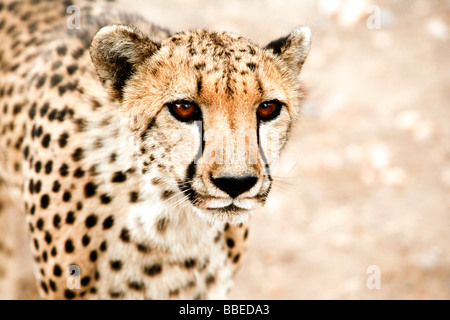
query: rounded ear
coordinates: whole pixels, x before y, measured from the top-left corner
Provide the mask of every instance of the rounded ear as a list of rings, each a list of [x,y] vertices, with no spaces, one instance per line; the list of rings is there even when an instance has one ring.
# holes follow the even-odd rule
[[[90,49],[91,58],[104,87],[107,89],[112,98],[122,102],[123,96],[123,90],[126,82],[136,70],[136,66],[143,62],[146,58],[152,55],[159,49],[160,45],[152,41],[136,28],[124,25],[112,25],[101,28],[94,37],[91,44]]]
[[[284,60],[290,69],[297,75],[299,74],[309,52],[311,43],[311,31],[309,27],[303,27],[305,26],[294,29],[289,35],[273,41],[268,44],[265,49],[270,51]]]

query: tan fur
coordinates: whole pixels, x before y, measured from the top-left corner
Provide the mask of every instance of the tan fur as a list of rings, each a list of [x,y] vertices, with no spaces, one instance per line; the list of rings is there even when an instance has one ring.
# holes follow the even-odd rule
[[[0,23],[4,21],[0,36],[6,43],[0,52],[0,174],[18,203],[24,206],[35,264],[36,276],[41,295],[46,298],[200,299],[225,297],[232,284],[232,276],[240,262],[248,235],[248,218],[253,211],[264,204],[271,187],[270,168],[272,157],[268,149],[282,149],[300,109],[300,93],[296,79],[306,58],[309,47],[309,28],[297,28],[290,35],[263,48],[236,34],[198,30],[172,34],[137,17],[122,14],[110,4],[97,3],[95,7],[83,0],[76,4],[90,17],[80,30],[65,29],[65,8],[46,1],[34,5],[32,0],[22,2],[0,1]],[[201,109],[201,123],[180,122],[169,112],[169,104],[175,101],[191,101]],[[214,181],[223,177],[252,177],[254,184],[233,198]],[[257,118],[257,109],[264,101],[280,101],[282,106],[279,117],[264,123]],[[80,289],[68,287],[67,279],[81,282]],[[79,267],[81,274],[74,277],[68,273],[71,266]],[[242,143],[238,148],[231,148],[237,142]]]

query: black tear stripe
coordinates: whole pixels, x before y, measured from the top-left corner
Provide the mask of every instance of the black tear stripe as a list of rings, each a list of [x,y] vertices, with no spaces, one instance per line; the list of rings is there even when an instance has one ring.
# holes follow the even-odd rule
[[[260,123],[258,120],[257,125],[257,142],[260,154],[263,161],[265,167],[265,171],[268,177],[269,181],[271,181],[272,183],[273,180],[270,173],[270,167],[269,165],[263,149],[260,143]]]
[[[201,121],[195,121],[195,123],[197,126],[201,142],[199,149],[194,159],[194,164],[197,164],[201,157],[202,157],[205,146],[204,134],[203,127],[203,122]]]
[[[186,172],[186,176],[185,180],[178,183],[178,186],[181,192],[185,194],[188,198],[190,202],[194,204],[196,199],[196,192],[192,188],[192,179],[194,178],[196,171],[196,166],[203,153],[204,148],[205,144],[204,137],[203,126],[201,121],[194,122],[197,124],[200,136],[201,141],[202,141],[198,151],[194,159],[187,168]]]
[[[189,164],[189,165],[186,171],[186,177],[185,181],[183,181],[179,182],[178,186],[181,192],[185,194],[188,198],[189,201],[194,204],[195,203],[196,195],[195,191],[192,188],[191,182],[196,172],[196,165],[194,161]]]

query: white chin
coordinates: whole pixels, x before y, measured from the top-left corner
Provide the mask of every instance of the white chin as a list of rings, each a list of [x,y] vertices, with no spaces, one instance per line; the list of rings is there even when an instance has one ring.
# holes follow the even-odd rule
[[[253,210],[244,210],[237,212],[224,212],[219,209],[217,211],[213,210],[202,210],[194,206],[194,210],[199,217],[205,221],[213,224],[227,222],[233,224],[238,224],[247,222],[249,218],[253,212]]]

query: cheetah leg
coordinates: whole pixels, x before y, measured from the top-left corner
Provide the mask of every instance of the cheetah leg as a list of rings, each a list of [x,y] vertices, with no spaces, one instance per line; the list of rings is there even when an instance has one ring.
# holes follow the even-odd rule
[[[39,298],[36,285],[36,281],[33,273],[32,264],[32,259],[25,222],[25,218],[18,207],[16,206],[7,194],[7,190],[0,180],[0,300],[7,299],[34,299]]]

